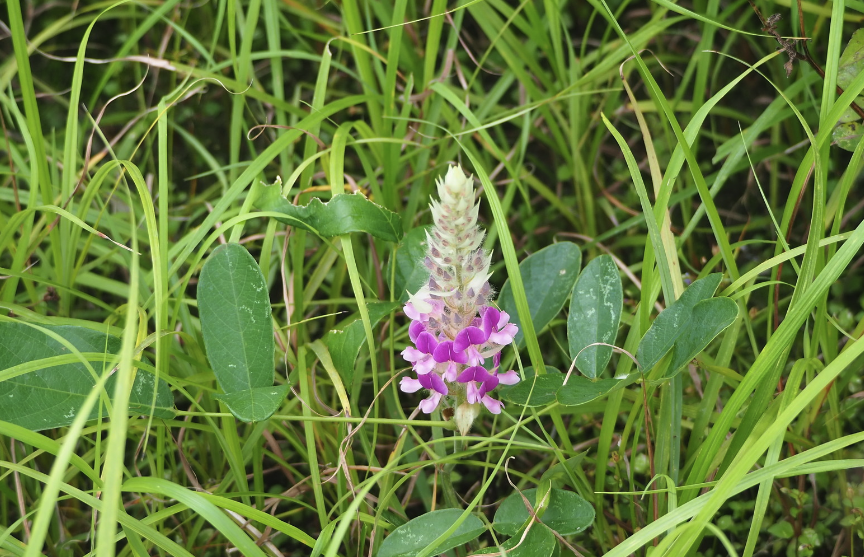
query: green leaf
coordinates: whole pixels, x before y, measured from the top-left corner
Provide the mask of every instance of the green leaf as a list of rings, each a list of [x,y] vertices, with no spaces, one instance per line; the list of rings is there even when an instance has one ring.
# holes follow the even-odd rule
[[[552,488],[550,500],[546,511],[541,518],[542,523],[548,526],[563,536],[579,533],[588,528],[594,521],[595,511],[589,503],[573,492]],[[520,530],[525,522],[530,516],[523,500],[518,492],[514,492],[505,499],[495,514],[493,526],[495,530],[503,534],[513,536]],[[535,501],[536,489],[531,489],[521,492],[533,506]]]
[[[244,421],[257,422],[266,420],[276,411],[284,400],[290,388],[290,384],[285,384],[269,387],[259,387],[228,394],[218,394],[213,397],[225,403],[233,414]]]
[[[0,419],[34,431],[70,425],[96,381],[85,365],[78,361],[38,369],[0,381]],[[70,355],[70,351],[58,341],[38,330],[22,323],[2,322],[0,326],[0,376],[4,370],[49,358]],[[90,363],[97,373],[102,373],[104,365],[109,365],[121,348],[121,339],[85,327],[41,325],[66,340],[80,352],[105,354],[104,360]],[[155,385],[156,391],[156,405],[153,413],[156,418],[173,419],[173,396],[167,383],[160,379],[157,386],[154,374],[138,369],[130,395],[129,409],[132,413],[149,414]],[[116,379],[113,375],[107,381],[105,389],[109,397],[113,396]],[[98,418],[98,408],[93,408],[89,419]],[[107,417],[104,408],[101,416]]]
[[[485,548],[473,554],[482,555],[492,554],[499,555],[503,548],[506,552],[506,557],[551,557],[559,553],[558,541],[549,529],[535,523],[527,534],[524,541],[519,542],[523,532],[521,531],[500,545],[501,549],[496,546]],[[519,544],[515,550],[511,549]]]
[[[581,264],[581,253],[578,246],[571,242],[561,242],[544,248],[529,256],[518,265],[523,282],[534,329],[538,332],[559,314],[577,278]],[[510,315],[510,320],[521,328],[514,340],[519,347],[525,343],[521,325],[509,280],[503,286],[498,299],[498,305]]]
[[[837,85],[844,90],[848,89],[857,76],[864,70],[864,29],[859,29],[854,32],[847,45],[840,57],[838,62]],[[858,119],[857,113],[850,109],[846,110],[840,120],[842,122]],[[864,106],[864,97],[859,96],[855,102],[859,106]]]
[[[361,194],[337,194],[328,202],[322,202],[320,198],[313,197],[306,206],[296,206],[281,195],[281,186],[278,181],[276,184],[262,187],[254,205],[261,210],[278,212],[285,214],[286,218],[276,217],[279,222],[308,230],[326,238],[356,232],[364,232],[386,241],[397,242],[403,237],[401,216],[369,200]]]
[[[864,126],[859,122],[849,122],[838,125],[832,132],[832,142],[842,149],[853,152],[864,133]]]
[[[557,368],[546,366],[547,374],[537,376],[532,366],[524,369],[525,379],[514,385],[506,386],[500,386],[498,390],[500,398],[505,401],[524,406],[533,407],[544,406],[556,400],[556,393],[563,383],[565,376]]]
[[[793,526],[787,521],[783,520],[774,524],[768,528],[768,532],[773,535],[780,538],[785,539],[789,539],[793,538],[795,534]]]
[[[412,557],[435,540],[439,536],[453,525],[462,515],[463,511],[459,509],[443,509],[424,514],[395,529],[382,543],[376,557]],[[476,538],[486,529],[480,519],[473,515],[468,515],[452,535],[436,548],[434,553],[436,556]]]
[[[330,330],[324,338],[324,344],[328,347],[334,366],[342,378],[347,391],[350,391],[353,384],[355,362],[361,348],[366,341],[366,337],[362,321],[358,315],[355,320],[340,330]],[[374,327],[384,317],[400,306],[399,303],[384,302],[367,304],[371,326]]]
[[[647,372],[651,369],[669,352],[680,335],[691,325],[692,311],[696,304],[711,297],[719,284],[722,277],[721,273],[715,273],[692,283],[684,292],[681,297],[659,314],[640,342],[637,351],[636,357],[643,371]]]
[[[574,474],[588,452],[584,452],[567,459],[563,462],[559,462],[544,472],[541,477],[541,481],[548,480],[553,482],[553,486],[559,486],[563,483],[569,483],[570,479],[567,470]]]
[[[238,244],[227,244],[219,247],[210,255],[201,272],[198,288],[198,305],[202,331],[208,358],[219,384],[226,396],[224,399],[237,418],[244,421],[256,421],[261,416],[269,416],[277,409],[282,400],[275,400],[274,390],[268,395],[266,389],[273,389],[275,344],[271,319],[271,309],[266,281],[255,260],[244,247]],[[247,401],[240,401],[244,395]],[[271,407],[261,407],[268,403]]]
[[[628,378],[620,379],[591,379],[583,376],[571,375],[566,384],[559,389],[556,396],[557,401],[562,405],[567,406],[578,406],[602,397],[631,383]],[[634,379],[636,374],[631,375]]]
[[[403,239],[396,253],[395,266],[394,297],[404,304],[409,298],[408,292],[414,293],[422,287],[428,280],[430,272],[424,265],[424,261],[426,254],[426,231],[432,226],[421,226],[410,230]]]
[[[576,367],[586,376],[590,378],[597,377],[609,363],[612,353],[612,347],[588,345],[599,342],[614,344],[617,334],[623,303],[623,291],[618,268],[610,255],[601,255],[590,262],[584,269],[573,287],[567,329],[570,357],[576,358]]]
[[[672,362],[667,369],[666,377],[671,377],[699,354],[721,332],[733,323],[738,315],[738,306],[734,301],[728,298],[722,297],[700,301],[693,309],[690,325],[684,330],[675,343],[673,351]]]

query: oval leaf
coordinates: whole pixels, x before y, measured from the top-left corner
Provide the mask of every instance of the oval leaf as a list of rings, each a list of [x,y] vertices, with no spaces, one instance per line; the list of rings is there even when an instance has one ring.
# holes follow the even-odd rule
[[[500,386],[498,390],[501,400],[524,406],[533,407],[544,406],[556,400],[556,393],[563,383],[564,375],[557,368],[546,366],[547,374],[536,376],[533,367],[524,368],[525,379],[514,385],[506,386]]]
[[[560,553],[557,540],[550,530],[540,525],[534,524],[523,540],[521,540],[522,532],[520,532],[501,544],[500,549],[497,545],[485,548],[473,554],[478,555],[501,555],[501,549],[506,550],[505,557],[551,557]]]
[[[673,352],[672,361],[666,372],[666,377],[672,377],[707,347],[710,342],[721,332],[731,325],[738,316],[739,309],[736,303],[728,298],[723,297],[704,300],[695,305],[692,312],[691,323],[676,341]]]
[[[593,522],[595,515],[593,507],[576,493],[555,488],[552,488],[548,506],[541,518],[542,523],[548,526],[563,536],[579,533],[588,528]],[[495,514],[493,526],[495,530],[503,534],[514,536],[530,516],[522,498],[516,491],[505,499]],[[536,489],[531,489],[521,492],[533,506],[535,503]]]
[[[723,276],[719,273],[715,273],[692,283],[679,298],[658,315],[640,342],[637,351],[636,357],[643,371],[647,373],[670,351],[678,338],[690,325],[693,307],[701,301],[712,297]]]
[[[252,389],[273,388],[275,346],[271,318],[271,309],[266,281],[255,260],[244,247],[238,244],[226,244],[218,248],[210,255],[201,272],[198,288],[198,307],[207,356],[219,384],[232,403],[229,407],[238,419],[254,422],[254,417],[272,414],[280,401],[270,410],[259,406],[266,401],[274,402],[272,397],[261,396],[262,390],[254,393]],[[243,393],[247,400],[241,403],[239,393]]]
[[[376,557],[412,557],[430,544],[457,521],[464,512],[459,509],[443,509],[424,514],[395,529],[383,542]],[[478,537],[486,529],[480,519],[473,515],[468,515],[451,536],[435,548],[435,555],[443,553]]]
[[[363,323],[358,314],[354,321],[338,330],[330,330],[325,337],[324,344],[328,347],[334,366],[342,378],[347,391],[350,392],[354,382],[354,372],[355,362],[361,348],[366,341]],[[382,318],[400,306],[398,303],[383,302],[367,304],[371,327],[375,327]]]
[[[581,273],[573,288],[572,292],[567,331],[571,359],[576,357],[576,366],[586,377],[595,378],[600,374],[611,360],[612,347],[589,345],[600,342],[614,344],[617,334],[623,303],[623,291],[618,268],[610,255],[601,255],[590,262]]]
[[[370,201],[363,194],[336,194],[329,202],[322,202],[320,198],[313,197],[306,206],[296,206],[281,195],[281,181],[261,188],[261,192],[255,202],[255,206],[261,210],[279,212],[285,214],[286,218],[276,218],[279,222],[309,230],[325,238],[356,232],[364,232],[386,241],[397,242],[403,237],[403,231],[400,215]]]
[[[581,253],[578,246],[571,242],[561,242],[547,247],[531,255],[521,262],[519,266],[535,331],[539,331],[549,323],[561,310],[576,280],[581,264]],[[509,280],[503,286],[498,299],[499,306],[510,315],[510,320],[519,327],[519,331],[515,337],[515,341],[519,346],[524,345],[524,337]]]
[[[70,425],[96,382],[93,376],[83,363],[76,361],[39,369],[0,381],[0,419],[35,431]],[[69,355],[70,351],[64,345],[40,331],[22,323],[2,322],[0,328],[0,378],[5,370],[47,358]],[[100,374],[120,350],[122,342],[120,338],[80,326],[61,326],[41,325],[66,340],[80,352],[104,354],[104,359],[90,362],[95,371]],[[154,388],[156,389],[156,404],[153,413],[156,418],[173,419],[173,396],[167,383],[161,379],[157,383],[154,374],[138,369],[130,394],[129,407],[130,413],[150,414]],[[105,391],[109,397],[113,397],[116,379],[115,375],[106,380]],[[89,419],[98,418],[98,405],[91,412]],[[104,407],[101,416],[107,417]]]
[[[566,384],[558,390],[556,398],[559,403],[566,406],[577,406],[595,400],[629,384],[626,379],[598,379],[594,380],[581,376],[571,375]]]
[[[431,272],[423,265],[426,254],[426,231],[432,226],[423,226],[411,229],[403,239],[395,257],[394,297],[402,303],[408,302],[409,292],[413,293],[420,289],[428,280]]]

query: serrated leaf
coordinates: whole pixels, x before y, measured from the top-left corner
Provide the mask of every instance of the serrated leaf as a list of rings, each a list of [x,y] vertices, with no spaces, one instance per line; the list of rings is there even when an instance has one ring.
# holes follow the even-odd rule
[[[267,387],[259,387],[227,394],[218,394],[213,397],[225,403],[233,414],[244,421],[257,422],[266,420],[276,411],[285,399],[290,388],[289,384]]]
[[[254,421],[259,416],[272,414],[281,402],[255,389],[273,389],[275,368],[274,363],[275,346],[271,318],[271,309],[266,281],[255,260],[244,247],[238,244],[227,244],[219,247],[210,255],[201,272],[198,287],[198,307],[207,356],[219,384],[230,403],[229,408],[241,421]],[[267,403],[271,404],[270,409],[260,406]],[[248,399],[241,403],[242,395]]]
[[[692,283],[683,293],[679,299],[675,301],[658,315],[640,342],[637,351],[636,357],[643,371],[647,373],[671,350],[676,340],[685,330],[690,325],[693,307],[702,300],[710,299],[722,279],[721,273],[715,273]]]
[[[552,488],[548,506],[541,519],[542,523],[548,526],[563,536],[579,533],[587,529],[594,522],[595,512],[593,507],[576,493],[555,488]],[[529,514],[520,493],[514,492],[507,497],[499,507],[495,514],[493,526],[495,530],[503,534],[513,536],[517,533],[528,518]],[[521,492],[533,506],[537,489],[530,489]]]
[[[459,509],[443,509],[424,514],[395,529],[382,543],[376,557],[413,557],[421,550],[430,544],[455,523],[461,516],[463,511]],[[453,548],[468,542],[478,537],[486,529],[480,519],[473,515],[468,515],[451,536],[435,548],[435,555],[441,554]]]
[[[366,337],[362,321],[358,315],[354,321],[338,330],[330,330],[325,337],[324,342],[328,349],[334,366],[342,378],[347,391],[350,392],[353,383],[355,362],[361,348],[366,341]],[[399,307],[399,303],[384,302],[367,304],[371,326],[374,327],[385,316]]]
[[[566,384],[561,387],[556,394],[556,398],[559,404],[566,406],[577,406],[595,400],[604,396],[627,385],[631,382],[628,378],[622,379],[592,379],[585,377],[572,374]]]
[[[524,368],[525,379],[514,385],[506,386],[499,386],[498,391],[500,398],[505,401],[524,406],[533,407],[544,406],[556,400],[556,393],[563,383],[564,375],[557,368],[546,366],[547,374],[536,376],[533,367]]]
[[[544,248],[529,256],[518,265],[524,285],[529,308],[535,331],[539,332],[543,328],[560,312],[577,278],[581,264],[581,252],[576,244],[571,242],[561,242]],[[498,305],[510,315],[510,321],[520,327],[514,340],[518,346],[524,345],[524,336],[510,285],[509,279],[503,286],[498,299]]]
[[[576,359],[576,366],[584,375],[590,378],[597,377],[609,363],[612,353],[612,347],[590,345],[598,342],[614,344],[617,334],[623,303],[623,291],[618,268],[610,255],[601,255],[590,262],[582,272],[573,287],[567,329],[570,357]]]
[[[422,226],[411,229],[402,240],[395,256],[394,295],[400,302],[405,303],[409,298],[408,292],[414,293],[422,287],[428,280],[430,272],[423,264],[426,253],[426,232],[431,226]]]
[[[254,205],[261,210],[278,212],[285,214],[285,218],[276,217],[279,222],[312,231],[326,238],[356,232],[364,232],[386,241],[397,242],[402,238],[403,233],[401,216],[369,200],[363,194],[336,194],[329,202],[322,202],[320,198],[315,197],[305,206],[294,205],[281,194],[281,185],[278,183],[262,187]]]
[[[529,531],[524,540],[520,540],[522,535],[521,531],[500,545],[501,549],[496,546],[485,548],[473,554],[475,555],[500,555],[502,549],[506,551],[506,557],[551,557],[557,554],[559,549],[557,540],[549,529],[535,523]]]
[[[0,419],[34,431],[66,426],[72,423],[85,399],[97,382],[84,364],[75,361],[41,369],[0,381]],[[16,366],[58,356],[69,355],[70,351],[62,344],[38,330],[21,323],[1,322],[0,327],[0,373]],[[109,365],[121,348],[122,339],[84,327],[41,325],[66,340],[80,352],[105,354],[104,361],[90,361],[96,373],[102,373],[104,365]],[[167,383],[160,378],[157,386],[154,374],[138,369],[130,394],[129,409],[131,413],[150,414],[154,387],[156,388],[156,406],[153,413],[156,418],[173,419],[173,396]],[[113,397],[116,375],[107,380],[105,390],[109,397]],[[99,408],[95,407],[88,418],[97,419]],[[102,416],[107,417],[103,407]]]
[[[713,339],[734,322],[738,315],[738,305],[730,298],[720,297],[701,301],[694,306],[690,324],[677,339],[674,346],[672,359],[666,373],[666,377],[671,377],[699,354]]]

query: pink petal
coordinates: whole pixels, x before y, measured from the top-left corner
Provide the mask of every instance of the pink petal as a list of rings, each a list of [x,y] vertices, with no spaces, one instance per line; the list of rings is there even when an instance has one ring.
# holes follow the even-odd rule
[[[457,370],[458,372],[457,365],[453,362],[449,362],[447,369],[443,375],[443,378],[448,382],[452,382],[457,381]]]
[[[474,404],[480,401],[481,397],[475,382],[469,382],[466,389],[467,401],[470,404]]]
[[[489,340],[497,344],[502,345],[510,344],[515,336],[518,332],[518,327],[514,324],[507,324],[500,332],[494,332],[489,335]]]
[[[497,329],[501,329],[506,326],[509,322],[510,317],[508,313],[504,311],[502,311],[501,310],[499,319],[497,325]]]
[[[422,412],[429,414],[433,412],[438,405],[442,397],[441,393],[434,392],[429,398],[425,399],[420,402],[419,406]]]
[[[412,363],[422,358],[425,354],[417,350],[413,347],[406,347],[401,353],[402,357],[407,361]]]
[[[403,310],[406,316],[413,320],[422,322],[424,321],[428,321],[429,317],[429,314],[420,313],[411,303],[407,303],[404,307]]]
[[[413,369],[420,375],[430,373],[435,367],[436,363],[431,356],[426,355],[420,360],[414,363]]]
[[[419,380],[408,377],[403,377],[400,383],[400,390],[407,393],[413,393],[421,389],[422,387]]]
[[[501,402],[492,398],[485,394],[480,401],[484,404],[489,411],[494,414],[499,414],[504,406]]]
[[[420,321],[414,320],[409,327],[409,337],[412,342],[416,342],[417,338],[421,333],[426,331],[425,325]]]
[[[504,373],[498,374],[497,376],[500,383],[506,385],[513,385],[519,382],[521,379],[518,373],[513,370],[511,370]]]
[[[470,346],[483,344],[489,337],[480,328],[469,326],[458,333],[454,341],[454,350],[461,352],[466,350]]]
[[[420,333],[417,337],[416,344],[418,350],[426,354],[432,354],[438,344],[434,336],[430,333],[424,331]]]

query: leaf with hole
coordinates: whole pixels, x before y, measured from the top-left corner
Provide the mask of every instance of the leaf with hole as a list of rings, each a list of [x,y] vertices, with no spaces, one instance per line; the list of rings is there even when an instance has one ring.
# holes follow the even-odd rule
[[[96,379],[82,362],[63,344],[41,331],[22,323],[2,322],[0,326],[0,419],[35,431],[71,425],[82,404],[96,383]],[[121,349],[122,342],[120,338],[84,327],[40,325],[69,342],[78,352],[91,355],[87,359],[97,374],[111,372],[106,367],[116,360],[115,356]],[[129,404],[129,412],[146,415],[150,414],[155,386],[156,398],[153,414],[155,418],[170,419],[174,417],[173,396],[167,383],[161,379],[157,383],[153,373],[138,369],[131,390]],[[116,374],[106,381],[105,391],[110,399],[114,394]],[[33,366],[33,371],[17,374],[12,368],[29,365]],[[46,361],[44,366],[39,365],[39,360],[60,358],[67,361]],[[91,412],[89,419],[98,418],[98,405]],[[103,407],[101,416],[108,417]]]
[[[539,332],[554,318],[559,314],[577,278],[581,264],[581,251],[574,242],[561,242],[544,248],[529,256],[518,265],[524,285],[528,304],[535,331]],[[514,340],[518,346],[524,345],[524,337],[509,280],[502,287],[497,304],[510,315],[510,320],[520,328]]]
[[[274,359],[275,347],[268,287],[258,264],[245,248],[238,244],[227,244],[219,247],[209,256],[201,272],[198,287],[198,307],[207,356],[218,382],[224,393],[221,398],[237,418],[243,421],[261,421],[274,413],[284,399],[288,386],[274,387]]]
[[[611,358],[613,348],[605,346],[590,346],[595,343],[615,344],[623,303],[623,290],[617,266],[610,255],[601,255],[590,262],[582,272],[573,287],[568,318],[567,332],[571,360],[576,357],[576,366],[586,377],[595,378],[605,369]]]
[[[354,321],[338,330],[330,330],[324,338],[324,344],[328,347],[334,366],[342,378],[347,391],[350,392],[354,379],[354,372],[355,362],[362,346],[367,341],[363,323],[358,314]],[[375,327],[382,318],[399,307],[400,303],[381,302],[383,303],[367,303],[371,326]]]
[[[368,233],[380,239],[393,242],[401,241],[403,234],[401,216],[369,200],[363,194],[336,194],[330,201],[322,202],[320,198],[313,197],[306,206],[296,206],[281,195],[281,185],[278,183],[262,187],[254,205],[261,210],[283,213],[286,217],[275,217],[279,222],[311,231],[325,238],[357,232]]]
[[[563,536],[574,534],[584,531],[594,522],[595,512],[591,505],[574,492],[552,488],[549,503],[541,519],[542,523],[551,528]],[[493,526],[496,531],[506,535],[515,536],[529,517],[529,513],[522,498],[517,491],[509,495],[499,507],[495,514]],[[536,489],[529,489],[522,492],[525,498],[534,506],[535,502]]]
[[[643,371],[647,373],[671,350],[677,340],[691,324],[692,320],[693,308],[703,300],[710,299],[720,283],[722,277],[721,273],[714,273],[702,279],[695,281],[683,292],[681,296],[658,315],[640,342],[637,351],[636,357]]]
[[[523,406],[534,407],[544,406],[556,400],[556,393],[563,383],[564,375],[557,368],[546,366],[547,374],[536,376],[533,367],[524,368],[525,379],[514,385],[498,387],[499,396],[502,400]]]
[[[461,509],[443,509],[430,512],[413,519],[405,524],[396,528],[382,543],[376,557],[414,557],[421,550],[429,545],[459,520],[463,513]],[[486,529],[480,519],[473,515],[469,514],[452,535],[435,548],[434,555],[438,555],[477,538]]]

